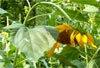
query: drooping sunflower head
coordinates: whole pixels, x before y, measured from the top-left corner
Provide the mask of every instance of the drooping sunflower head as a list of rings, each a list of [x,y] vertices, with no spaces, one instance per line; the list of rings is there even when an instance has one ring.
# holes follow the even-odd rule
[[[72,47],[76,47],[78,44],[82,49],[85,43],[86,46],[87,44],[88,46],[88,43],[94,48],[96,49],[97,47],[98,46],[94,45],[94,41],[92,36],[90,34],[86,33],[85,34],[78,31],[74,29],[72,29],[72,27],[67,24],[63,24],[65,25],[59,25],[54,28],[57,30],[59,30],[59,33],[57,41],[52,48],[48,51],[47,52],[48,57],[51,57],[54,52],[54,51],[57,47],[58,50],[61,42],[63,44],[70,45]]]
[[[92,36],[90,34],[86,33],[85,34],[81,33],[78,31],[74,29],[72,29],[72,27],[67,24],[63,24],[65,25],[59,25],[54,28],[57,30],[59,30],[59,34],[57,42],[59,42],[65,44],[69,44],[73,47],[77,45],[78,43],[81,47],[82,48],[83,48],[83,44],[87,45],[89,43],[93,48],[97,48],[98,47],[94,45],[94,41]]]

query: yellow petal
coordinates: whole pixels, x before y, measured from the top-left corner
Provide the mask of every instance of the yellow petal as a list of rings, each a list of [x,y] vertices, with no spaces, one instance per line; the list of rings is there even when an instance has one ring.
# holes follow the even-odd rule
[[[52,48],[48,51],[46,52],[49,58],[50,57],[53,55],[53,54],[56,48],[58,49],[60,45],[59,41],[58,43],[57,41]]]
[[[68,30],[73,28],[71,27],[67,24],[63,24],[65,25],[59,25],[55,27],[55,29],[60,31],[61,32],[65,30]]]
[[[75,44],[74,37],[75,39],[75,35],[74,32],[75,34],[74,30],[71,34],[70,39],[71,46],[73,47]]]
[[[96,49],[98,47],[92,43],[94,43],[93,37],[89,34],[87,34],[88,42],[92,47]]]
[[[96,45],[92,44],[91,45],[92,47],[96,49],[98,47]]]
[[[82,49],[83,47],[83,42],[81,33],[79,33],[76,35],[76,39],[78,43],[81,47]]]
[[[79,44],[80,44],[81,38],[81,34],[79,32],[76,36],[76,39]]]
[[[87,38],[92,42],[94,43],[93,37],[89,34],[87,34]]]
[[[88,43],[94,48],[95,48],[96,50],[97,46],[93,44],[93,42],[88,39]]]
[[[87,36],[85,35],[82,36],[83,43],[87,44]]]

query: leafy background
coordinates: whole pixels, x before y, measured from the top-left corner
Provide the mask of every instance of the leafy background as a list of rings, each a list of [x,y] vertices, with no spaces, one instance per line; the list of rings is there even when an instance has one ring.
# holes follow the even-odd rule
[[[92,0],[12,0],[0,0],[0,68],[99,68],[100,66],[100,52],[100,47],[99,49],[100,43],[100,18],[100,1]],[[57,39],[59,32],[53,28],[58,25],[62,25],[63,24],[68,24],[73,27],[73,29],[77,30],[82,33],[90,33],[94,38],[95,42],[94,42],[97,47],[98,47],[95,51],[92,47],[88,46],[87,47],[87,53],[85,52],[85,48],[81,49],[80,47],[74,48],[73,48],[69,46],[66,50],[65,45],[61,44],[59,50],[55,50],[55,52],[51,58],[48,58],[45,54],[46,51],[51,50],[49,49],[53,46]],[[31,8],[38,2],[40,2],[31,12],[29,15],[27,20],[26,23],[24,23],[26,16]],[[86,55],[88,58],[88,64],[86,61]],[[62,13],[62,9],[64,13],[66,14]]]

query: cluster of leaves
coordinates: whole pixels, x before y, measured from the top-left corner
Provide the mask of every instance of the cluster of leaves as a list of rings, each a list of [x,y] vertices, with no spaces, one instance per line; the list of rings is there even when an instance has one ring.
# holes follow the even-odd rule
[[[100,47],[99,49],[100,43],[99,44],[100,37],[99,39],[100,27],[99,29],[100,23],[99,17],[100,19],[100,13],[99,9],[100,5],[98,1],[94,0],[70,0],[66,1],[58,0],[47,1],[43,0],[35,0],[37,1],[31,0],[13,0],[15,1],[9,0],[0,0],[0,68],[5,68],[3,67],[10,68],[18,68],[16,67],[25,68],[43,67],[50,68],[48,67],[53,67],[80,68],[99,68],[100,64],[99,62],[100,58],[99,59],[100,53],[99,55]],[[94,37],[94,42],[98,48],[95,50],[91,47],[88,46],[84,48],[83,49],[78,46],[77,48],[70,47],[70,45],[69,43],[67,49],[64,45],[66,43],[61,44],[62,46],[59,47],[59,51],[54,49],[52,50],[56,52],[54,53],[51,58],[47,58],[44,54],[47,51],[51,49],[58,39],[59,37],[59,31],[57,30],[55,30],[54,26],[60,25],[64,25],[62,24],[68,24],[72,27],[74,31],[78,32],[77,37],[80,33],[80,36],[81,34],[83,39],[82,39],[85,44],[84,39],[85,38],[85,41],[91,43],[88,41],[86,41],[86,38],[87,37],[87,39],[92,40],[92,38],[90,39],[87,36],[88,35],[84,36],[82,36],[86,34],[89,33]],[[71,42],[73,39],[75,43],[76,42],[74,36],[77,33],[73,32],[69,35],[73,37],[71,37]],[[77,46],[80,43],[78,37],[77,38]],[[62,39],[63,35],[61,35],[61,37]],[[61,27],[61,31],[63,30]],[[92,41],[92,44],[89,45],[92,45],[93,43]],[[69,39],[68,37],[67,41]],[[34,28],[32,27],[35,26]],[[68,31],[67,34],[69,33]],[[72,44],[73,46],[73,41]],[[82,45],[83,47],[83,42]],[[34,7],[34,11],[33,9]]]

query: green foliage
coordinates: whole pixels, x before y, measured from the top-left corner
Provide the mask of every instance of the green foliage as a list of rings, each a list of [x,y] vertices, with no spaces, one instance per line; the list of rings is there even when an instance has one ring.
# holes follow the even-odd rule
[[[75,60],[79,58],[79,56],[80,52],[76,49],[69,46],[67,48],[65,47],[66,48],[61,51],[61,55],[66,57],[66,59],[71,60]]]
[[[0,30],[2,30],[4,26],[1,24],[0,25]]]
[[[4,63],[0,62],[0,68],[2,68]]]
[[[0,68],[45,68],[45,67],[48,68],[99,68],[100,64],[100,53],[99,55],[100,48],[99,50],[100,44],[100,7],[100,1],[94,0],[68,0],[64,1],[60,0],[13,0],[15,1],[9,0],[0,0]],[[68,24],[74,29],[84,34],[89,33],[94,37],[94,43],[98,48],[94,50],[94,49],[89,46],[88,46],[85,48],[79,48],[79,46],[78,46],[75,48],[73,48],[68,45],[67,49],[63,44],[60,47],[58,53],[55,49],[55,52],[51,58],[47,58],[49,57],[45,56],[45,52],[51,49],[57,40],[58,38],[59,33],[55,28],[56,25],[61,25],[63,24]]]
[[[75,65],[68,61],[68,60],[65,56],[57,54],[52,55],[61,61],[59,62],[64,65],[70,66],[76,68],[77,68]]]
[[[99,2],[98,2],[95,0],[69,0],[72,2],[83,4],[85,4],[94,5],[99,7],[100,6]]]
[[[94,6],[86,5],[85,9],[83,9],[83,11],[88,12],[98,12],[100,10]]]

